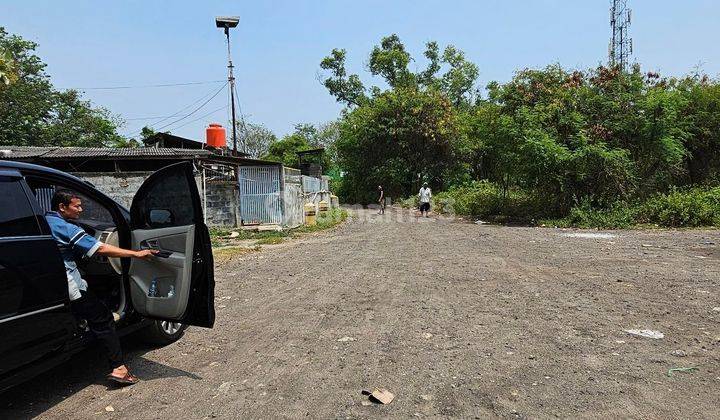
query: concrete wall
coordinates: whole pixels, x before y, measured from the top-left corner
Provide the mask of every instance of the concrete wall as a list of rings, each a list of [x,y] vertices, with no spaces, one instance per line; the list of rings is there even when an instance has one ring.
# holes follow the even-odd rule
[[[207,193],[204,201],[202,196],[203,192],[202,178],[198,174],[196,181],[201,197],[203,208],[207,202],[207,207],[205,211],[208,226],[235,226],[240,220],[238,191],[233,181],[212,181],[207,183]],[[297,227],[304,221],[302,205],[309,202],[317,206],[321,200],[325,200],[332,207],[338,203],[331,199],[326,176],[320,181],[321,189],[318,193],[303,191],[302,177],[293,170],[284,170],[283,189],[281,196],[283,215],[283,227]],[[153,172],[136,172],[114,173],[96,172],[98,173],[74,173],[79,177],[92,183],[98,189],[125,206],[129,209],[133,197],[142,183]]]
[[[96,188],[128,208],[130,207],[133,197],[143,182],[153,172],[97,173],[88,172],[86,173],[73,173],[78,177],[92,183]],[[233,182],[208,182],[207,187],[207,209],[203,208],[207,218],[207,224],[211,226],[227,225],[232,227],[236,222],[236,216],[239,211],[239,202],[237,198],[237,191]],[[202,183],[202,179],[200,175],[195,178],[201,198],[201,202],[204,208]]]
[[[208,226],[234,226],[237,219],[239,222],[239,204],[237,188],[234,182],[217,182],[207,183],[207,193],[206,200],[207,206],[204,211],[207,219]]]
[[[118,173],[96,172],[88,172],[84,173],[74,173],[72,174],[91,183],[99,190],[120,203],[129,209],[133,198],[140,186],[144,181],[152,172],[130,172]]]

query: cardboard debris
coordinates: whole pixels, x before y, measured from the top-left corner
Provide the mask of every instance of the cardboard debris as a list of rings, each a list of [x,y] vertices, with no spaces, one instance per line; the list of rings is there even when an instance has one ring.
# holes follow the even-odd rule
[[[382,404],[390,404],[394,400],[394,396],[391,392],[384,388],[378,389],[376,388],[370,395],[369,399],[374,402]]]
[[[664,334],[658,331],[643,329],[645,330],[630,329],[632,330],[625,330],[626,333],[633,335],[647,338],[656,339],[660,339],[664,338]]]

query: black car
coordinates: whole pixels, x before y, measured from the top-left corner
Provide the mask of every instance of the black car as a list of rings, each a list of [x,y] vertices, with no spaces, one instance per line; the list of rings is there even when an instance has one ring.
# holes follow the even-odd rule
[[[157,344],[168,344],[180,338],[188,325],[212,328],[214,321],[214,274],[209,232],[205,225],[192,163],[180,163],[163,168],[147,178],[135,195],[129,211],[85,181],[63,172],[41,166],[0,160],[0,391],[13,386],[67,359],[94,340],[82,321],[71,314],[67,279],[62,258],[43,214],[50,209],[50,199],[57,189],[68,189],[81,196],[84,212],[76,223],[100,241],[126,248],[138,249],[149,248],[160,250],[159,256],[148,260],[108,258],[97,255],[79,262],[79,267],[90,288],[116,313],[117,327],[120,334],[141,330],[145,337]]]

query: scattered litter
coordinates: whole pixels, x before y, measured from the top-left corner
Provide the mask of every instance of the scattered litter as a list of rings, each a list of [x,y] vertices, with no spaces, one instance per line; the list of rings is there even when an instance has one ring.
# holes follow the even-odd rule
[[[105,409],[106,412],[114,412],[115,410],[113,406],[109,405],[110,406],[106,406]]]
[[[715,242],[709,241],[705,241],[700,244],[707,245],[715,245]]]
[[[474,223],[478,225],[483,225],[489,223],[481,220],[476,220]]]
[[[235,238],[240,236],[239,232],[235,231],[232,231],[229,236],[231,238]]]
[[[646,330],[640,330],[633,329],[629,330],[623,330],[629,334],[642,337],[654,339],[662,339],[664,338],[664,334],[658,331],[650,330],[644,329]]]
[[[433,334],[426,332],[422,334],[423,338],[428,339],[432,338],[433,336]]]
[[[370,406],[374,404],[371,401],[367,400],[363,400],[362,402],[361,400],[361,405],[364,406]]]
[[[720,312],[720,307],[714,307],[712,310],[716,312]]]
[[[623,340],[616,340],[615,342],[618,344],[623,344],[626,342]]]
[[[685,372],[689,373],[700,370],[696,367],[688,367],[686,368],[672,368],[668,370],[667,375],[669,377],[673,377],[673,372]]]
[[[608,239],[617,237],[617,235],[608,233],[567,233],[562,236],[573,238],[599,239]]]
[[[702,259],[706,259],[709,257],[705,256],[695,256],[695,258]]]
[[[337,339],[338,342],[350,342],[355,341],[355,338],[347,336]]]
[[[681,357],[686,357],[687,355],[687,353],[685,351],[681,350],[675,350],[670,353],[672,356]]]
[[[228,382],[224,382],[218,387],[218,391],[223,392],[223,393],[230,389],[233,386],[233,382],[229,381]]]
[[[620,353],[614,352],[610,354],[614,355],[612,356],[620,356]]]
[[[648,244],[643,244],[640,246],[644,247],[649,248],[653,246],[654,245]]]
[[[382,404],[387,404],[391,403],[394,399],[394,395],[386,389],[382,388],[376,388],[371,392],[368,390],[363,390],[362,393],[364,395],[369,395],[368,399],[372,402]]]

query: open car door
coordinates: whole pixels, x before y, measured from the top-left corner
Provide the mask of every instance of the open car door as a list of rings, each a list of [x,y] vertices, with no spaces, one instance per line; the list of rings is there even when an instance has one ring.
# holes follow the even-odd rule
[[[215,320],[213,262],[209,232],[204,222],[198,189],[193,175],[193,163],[187,162],[171,165],[155,172],[145,180],[134,197],[131,207],[131,240],[133,249],[157,249],[159,254],[147,260],[131,259],[129,271],[129,284],[131,300],[134,309],[146,317],[211,328]]]

